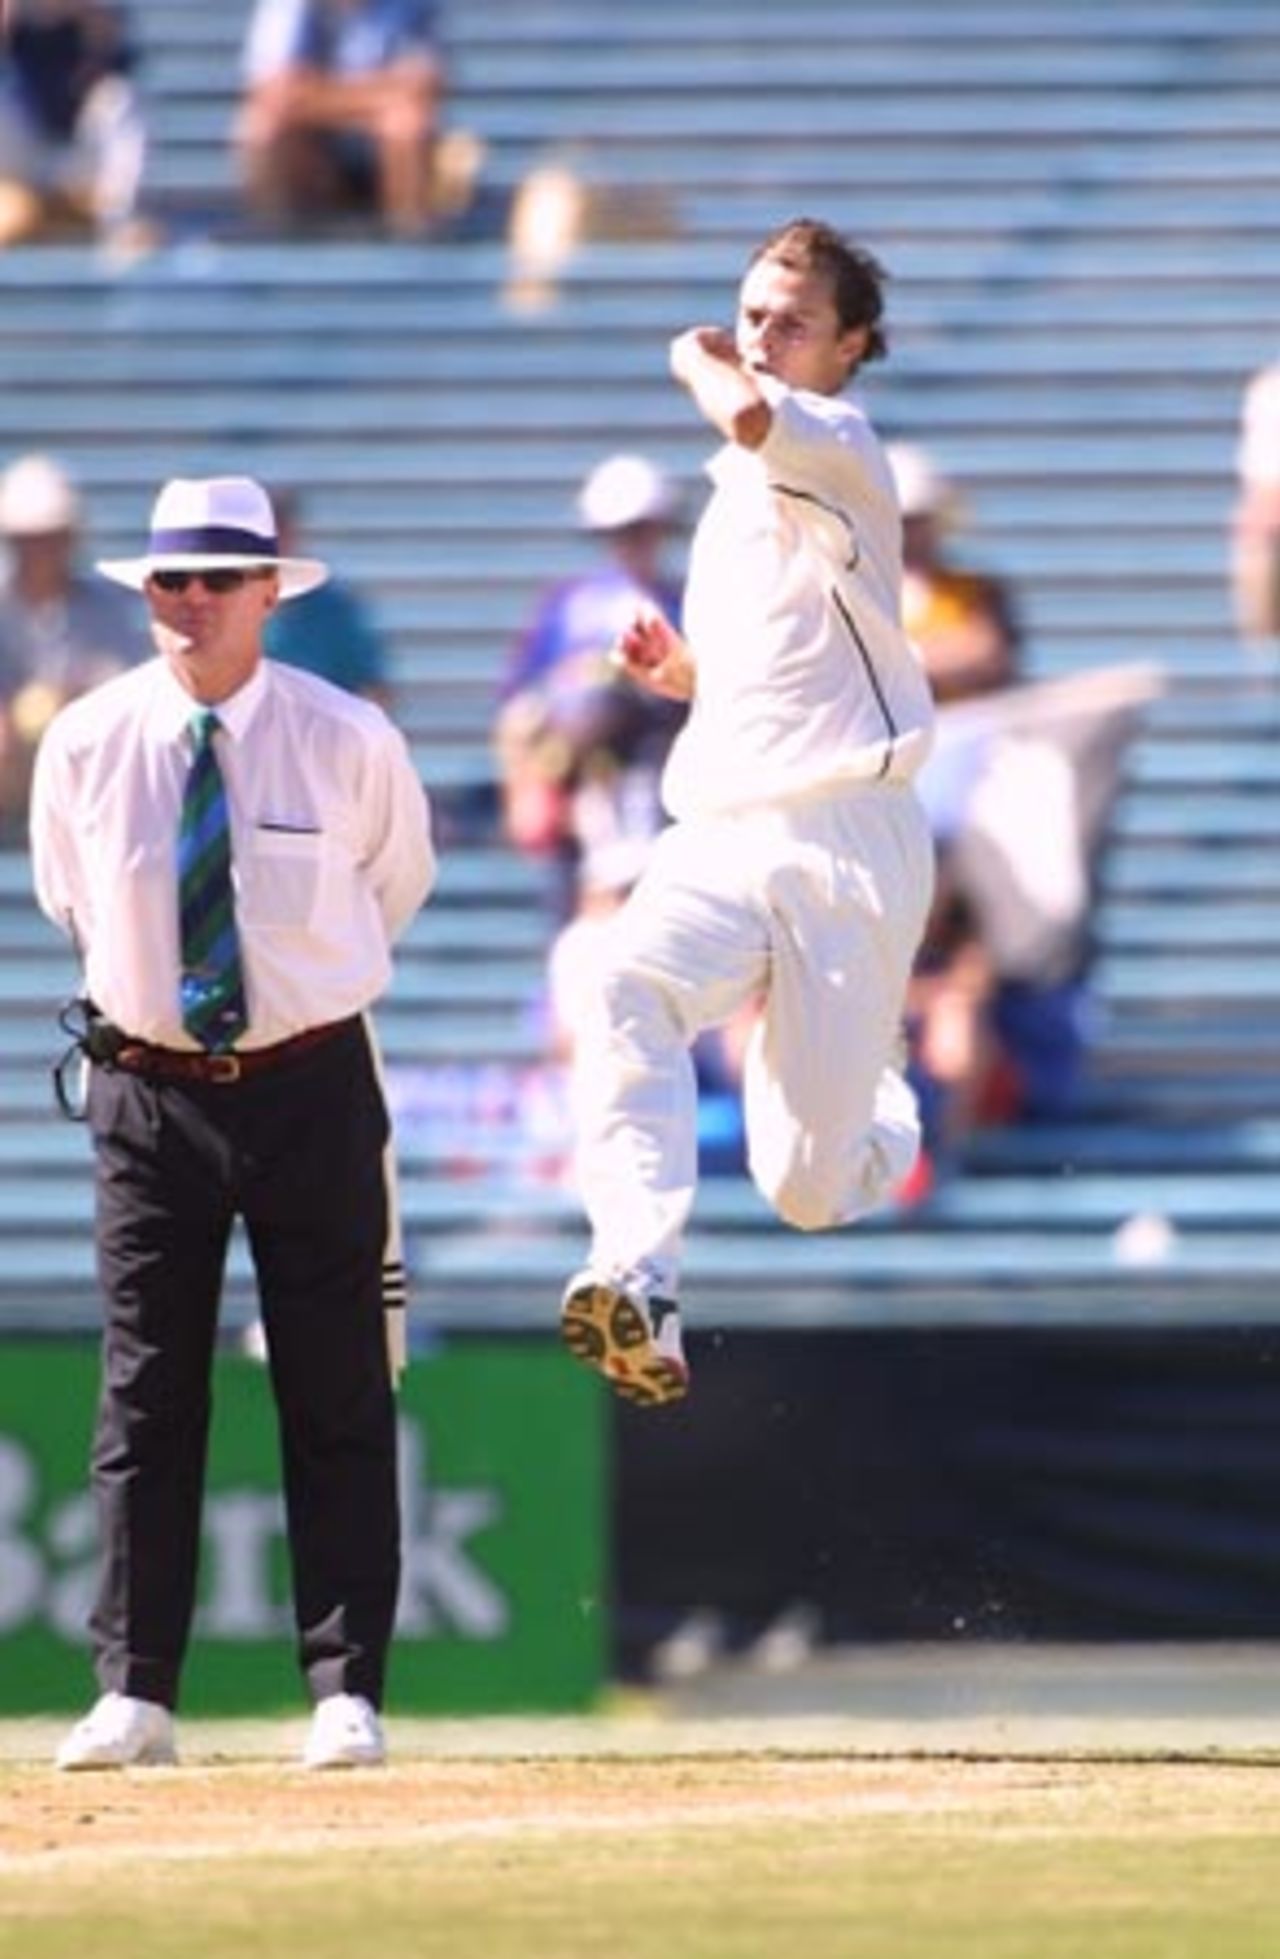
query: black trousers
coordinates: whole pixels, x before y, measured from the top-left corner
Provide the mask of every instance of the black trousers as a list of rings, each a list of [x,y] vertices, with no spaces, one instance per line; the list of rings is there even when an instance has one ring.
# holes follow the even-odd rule
[[[89,1626],[99,1686],[175,1706],[195,1605],[214,1345],[229,1237],[237,1215],[243,1219],[257,1279],[279,1430],[299,1658],[313,1701],[336,1692],[358,1693],[380,1706],[399,1581],[399,1531],[394,1400],[387,1361],[380,1279],[388,1208],[382,1157],[389,1123],[364,1029],[357,1019],[326,1041],[259,1075],[233,1084],[177,1084],[94,1067],[88,1096],[96,1160],[96,1248],[105,1305],[102,1390],[92,1457],[104,1563]]]

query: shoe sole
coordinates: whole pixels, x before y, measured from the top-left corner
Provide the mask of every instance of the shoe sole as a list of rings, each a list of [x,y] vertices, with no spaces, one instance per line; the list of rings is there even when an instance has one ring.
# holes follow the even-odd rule
[[[385,1752],[342,1753],[315,1759],[304,1756],[303,1765],[306,1770],[313,1772],[343,1771],[384,1767],[386,1762]]]
[[[639,1406],[652,1407],[673,1404],[686,1396],[690,1377],[686,1366],[659,1353],[645,1316],[626,1293],[603,1283],[590,1283],[574,1290],[565,1300],[561,1314],[561,1333],[564,1344],[573,1357],[603,1376],[619,1396]]]
[[[168,1767],[177,1765],[178,1759],[175,1748],[147,1747],[137,1755],[123,1759],[102,1756],[64,1759],[60,1756],[54,1761],[58,1772],[85,1773],[118,1771],[128,1768]]]

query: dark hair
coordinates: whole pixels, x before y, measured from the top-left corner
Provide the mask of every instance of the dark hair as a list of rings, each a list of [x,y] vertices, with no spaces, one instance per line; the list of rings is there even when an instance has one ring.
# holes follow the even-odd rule
[[[872,253],[848,241],[830,225],[818,220],[799,217],[774,230],[751,254],[749,267],[767,259],[795,271],[824,273],[830,281],[836,311],[844,330],[862,326],[868,329],[866,350],[859,365],[886,356],[889,342],[880,322],[884,311],[883,287],[888,275]]]

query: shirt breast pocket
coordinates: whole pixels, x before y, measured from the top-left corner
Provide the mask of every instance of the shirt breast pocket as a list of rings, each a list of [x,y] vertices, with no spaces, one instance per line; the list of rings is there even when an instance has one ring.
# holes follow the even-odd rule
[[[324,879],[325,841],[321,833],[257,828],[252,831],[245,863],[239,864],[240,886],[237,902],[245,923],[260,932],[288,932],[306,929],[318,915]]]

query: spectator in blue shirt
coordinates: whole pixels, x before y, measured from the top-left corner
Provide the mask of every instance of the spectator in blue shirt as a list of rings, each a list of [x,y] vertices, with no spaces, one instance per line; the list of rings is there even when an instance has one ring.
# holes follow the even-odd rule
[[[373,208],[391,234],[418,236],[430,223],[433,169],[445,80],[435,5],[429,0],[257,0],[244,50],[245,92],[237,129],[242,175],[250,210],[269,225],[289,225]]]
[[[623,453],[607,458],[588,475],[577,500],[580,523],[604,548],[602,563],[553,585],[540,597],[532,619],[512,651],[500,687],[494,738],[507,836],[517,848],[550,864],[550,908],[558,924],[576,912],[580,877],[594,875],[593,858],[633,853],[651,839],[663,822],[659,794],[662,765],[688,709],[641,689],[611,661],[612,649],[642,603],[679,623],[682,588],[662,567],[679,513],[675,485],[645,457]]]
[[[138,603],[79,564],[85,518],[79,491],[66,470],[50,455],[33,454],[13,459],[0,478],[0,837],[24,830],[34,752],[49,721],[62,705],[150,654],[145,612]]]
[[[386,650],[383,638],[364,599],[348,582],[332,574],[326,582],[273,612],[264,631],[264,647],[269,657],[312,672],[347,691],[372,699],[385,708],[389,705]],[[286,489],[272,492],[281,554],[299,554],[301,500],[297,491]]]

